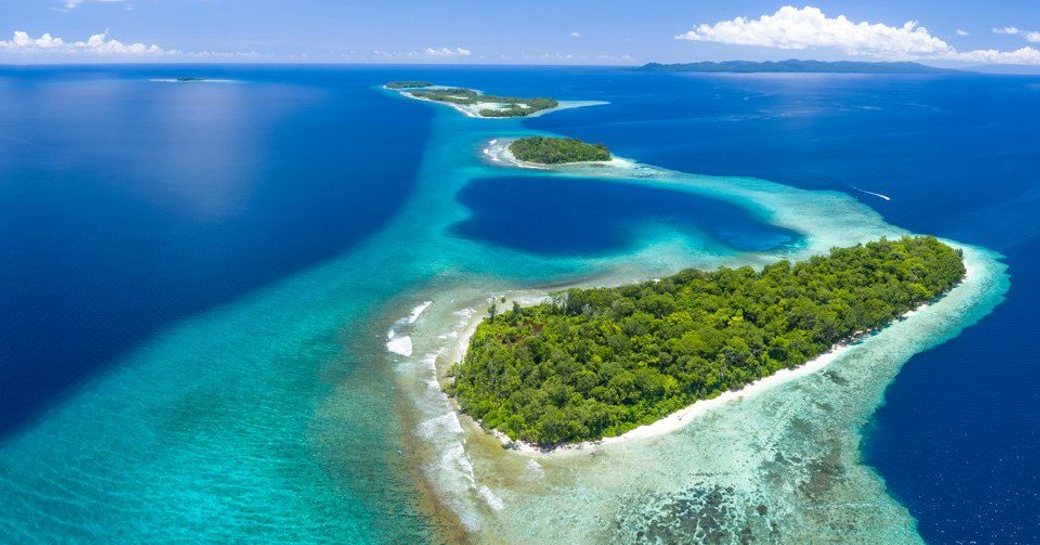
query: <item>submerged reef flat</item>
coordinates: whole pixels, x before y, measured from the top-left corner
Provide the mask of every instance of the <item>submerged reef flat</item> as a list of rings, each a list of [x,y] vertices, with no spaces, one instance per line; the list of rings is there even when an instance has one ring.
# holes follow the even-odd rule
[[[414,425],[408,452],[419,460],[438,511],[474,543],[771,543],[921,543],[912,517],[886,490],[883,482],[859,457],[860,432],[882,399],[884,389],[910,357],[952,337],[981,318],[1000,302],[1010,283],[999,254],[945,240],[964,254],[965,279],[943,298],[836,353],[813,369],[733,397],[661,431],[550,454],[503,449],[501,442],[458,411],[443,390],[447,369],[458,360],[489,304],[537,304],[554,291],[571,286],[611,286],[664,276],[685,267],[764,266],[779,259],[802,260],[834,248],[912,234],[884,222],[879,214],[846,194],[803,190],[758,179],[694,175],[635,163],[626,168],[565,168],[521,169],[502,160],[469,161],[458,150],[484,149],[525,134],[523,130],[489,132],[470,119],[445,114],[435,117],[432,142],[419,183],[439,187],[451,179],[457,188],[494,170],[510,169],[528,176],[587,178],[589,184],[617,183],[637,187],[666,188],[718,199],[741,207],[763,221],[804,235],[799,243],[770,250],[740,251],[712,246],[700,240],[651,242],[619,256],[580,260],[589,272],[542,288],[522,287],[505,276],[440,281],[416,293],[400,315],[421,302],[433,301],[419,318],[407,326],[412,355],[389,354],[397,369],[398,392],[410,401],[400,408]],[[479,254],[482,261],[507,263],[510,270],[524,269],[534,258],[484,248]]]

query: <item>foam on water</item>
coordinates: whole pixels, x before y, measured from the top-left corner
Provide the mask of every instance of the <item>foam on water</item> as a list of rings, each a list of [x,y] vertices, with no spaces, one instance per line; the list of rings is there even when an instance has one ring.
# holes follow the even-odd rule
[[[412,340],[410,336],[400,334],[405,327],[415,323],[432,303],[432,301],[426,301],[413,308],[409,315],[399,319],[387,330],[387,339],[385,345],[389,352],[403,356],[411,356],[413,351]]]
[[[411,356],[413,351],[412,341],[409,336],[396,336],[395,332],[392,331],[388,333],[388,339],[386,343],[387,350],[392,353],[398,354],[404,356]]]
[[[412,324],[432,305],[433,301],[425,301],[414,308],[411,312],[407,318],[407,323]]]

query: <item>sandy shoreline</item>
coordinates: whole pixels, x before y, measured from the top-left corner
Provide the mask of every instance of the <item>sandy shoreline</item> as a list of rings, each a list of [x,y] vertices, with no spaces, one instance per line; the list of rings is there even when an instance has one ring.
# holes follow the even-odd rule
[[[608,168],[633,169],[637,167],[637,162],[612,155],[610,160],[604,161],[587,161],[557,164],[546,164],[524,161],[519,159],[509,150],[509,146],[518,139],[512,138],[497,138],[489,141],[483,147],[481,152],[484,159],[490,163],[500,166],[506,166],[530,169],[545,170],[565,170],[569,168]]]
[[[582,107],[610,104],[605,101],[589,101],[557,100],[557,106],[532,112],[523,116],[509,117],[482,116],[479,111],[488,109],[497,110],[506,108],[508,104],[493,102],[479,102],[475,104],[459,104],[434,100],[412,94],[413,89],[392,89],[384,85],[383,89],[397,93],[402,96],[409,99],[447,106],[451,107],[465,116],[471,118],[504,120],[536,117],[563,110]],[[444,86],[432,86],[428,88],[444,88]]]
[[[854,350],[859,342],[886,329],[891,323],[880,329],[860,333],[833,346],[830,350],[795,368],[781,370],[752,382],[737,390],[727,391],[713,398],[699,400],[650,424],[643,425],[617,436],[602,438],[598,440],[567,444],[547,449],[522,441],[512,439],[499,430],[488,430],[460,410],[455,399],[449,396],[450,404],[457,418],[468,418],[481,432],[497,438],[505,448],[532,456],[553,457],[593,452],[600,448],[640,440],[655,438],[680,430],[698,418],[726,405],[742,401],[787,383],[820,371],[844,355]],[[448,366],[464,359],[471,337],[485,317],[485,310],[473,306],[457,311],[467,313],[471,317],[450,333],[457,340],[442,355],[441,360]],[[538,294],[519,297],[498,294],[488,298],[488,302],[494,301],[504,308],[511,306],[514,301],[524,306],[538,304],[550,295],[545,291]],[[932,302],[923,304],[897,317],[892,323],[908,319],[943,298]],[[968,282],[977,272],[973,263],[965,262],[966,272],[962,283]],[[447,368],[438,369],[438,377],[442,377]],[[443,391],[442,385],[438,379],[437,386]],[[567,288],[556,286],[554,290]]]

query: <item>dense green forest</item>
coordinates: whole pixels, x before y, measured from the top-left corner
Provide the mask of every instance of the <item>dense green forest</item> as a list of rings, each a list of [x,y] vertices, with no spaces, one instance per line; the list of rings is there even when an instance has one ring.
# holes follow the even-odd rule
[[[390,89],[400,89],[423,88],[433,86],[433,83],[419,80],[405,80],[401,81],[392,81],[387,83],[386,87]]]
[[[482,117],[521,117],[540,111],[556,107],[559,103],[551,98],[528,98],[488,95],[482,94],[471,89],[461,88],[436,88],[434,89],[421,89],[407,91],[413,96],[436,101],[465,105],[474,105],[480,103],[495,103],[503,106],[498,109],[485,108],[478,111]]]
[[[451,368],[452,383],[447,387],[465,413],[515,439],[546,446],[617,435],[660,418],[698,400],[713,397],[784,369],[796,367],[826,352],[835,344],[885,325],[906,312],[947,292],[965,276],[962,254],[931,236],[899,239],[831,250],[830,254],[795,263],[784,260],[757,271],[750,267],[705,271],[690,269],[660,280],[612,288],[571,289],[553,294],[547,302],[531,307],[517,307],[499,314],[493,306],[472,337],[466,357]]]
[[[554,164],[591,161],[610,161],[611,155],[607,147],[602,144],[589,144],[573,138],[535,136],[517,139],[509,145],[509,150],[518,160],[547,164]]]

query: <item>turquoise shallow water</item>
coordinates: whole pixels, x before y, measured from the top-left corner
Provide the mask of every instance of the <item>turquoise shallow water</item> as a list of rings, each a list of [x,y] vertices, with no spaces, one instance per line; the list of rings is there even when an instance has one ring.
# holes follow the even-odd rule
[[[446,111],[437,113],[439,135],[428,146],[417,185],[389,224],[345,254],[233,302],[168,325],[46,414],[45,418],[3,443],[0,473],[3,533],[19,542],[120,542],[126,534],[145,541],[186,541],[412,542],[430,539],[438,530],[426,515],[418,469],[401,446],[409,432],[397,421],[391,367],[385,358],[382,335],[401,295],[428,283],[477,285],[518,281],[539,283],[584,275],[619,258],[616,253],[590,260],[577,256],[543,257],[479,243],[451,232],[450,226],[464,220],[470,211],[454,195],[473,177],[492,172],[476,158],[479,140],[504,130],[523,131],[518,121],[484,127]],[[674,240],[680,233],[666,228],[659,236]],[[400,108],[428,107],[400,101]],[[714,252],[730,252],[712,241]]]
[[[628,171],[596,170],[557,174],[507,170],[483,162],[479,152],[488,139],[531,133],[522,121],[467,119],[446,108],[398,99],[366,86],[364,92],[387,98],[380,107],[432,115],[430,133],[413,184],[380,227],[342,251],[206,310],[170,321],[0,446],[0,530],[14,542],[204,542],[399,543],[438,542],[468,535],[478,542],[626,542],[703,540],[712,530],[720,543],[736,542],[748,531],[763,542],[805,543],[812,535],[863,543],[919,542],[913,517],[889,495],[875,473],[860,462],[858,432],[881,400],[882,392],[908,358],[977,321],[997,304],[1009,285],[1003,267],[991,251],[969,250],[978,274],[949,300],[869,341],[828,370],[720,411],[679,433],[562,460],[532,460],[502,453],[450,413],[434,385],[431,364],[449,355],[459,329],[492,293],[536,297],[544,285],[575,282],[609,283],[663,274],[681,267],[764,262],[822,251],[833,245],[905,233],[847,194],[803,191],[755,179],[703,177],[648,167]],[[620,227],[619,243],[605,248],[570,247],[547,228],[518,239],[537,247],[517,245],[502,232],[524,227],[509,214],[559,213],[558,209],[514,202],[517,194],[491,192],[475,200],[464,191],[505,178],[518,187],[546,182],[616,186],[628,192],[670,192],[697,203],[704,215],[679,224],[666,216],[636,214]],[[410,356],[387,353],[385,342],[388,327],[415,342]],[[596,115],[597,107],[549,114],[576,126]],[[413,322],[398,320],[425,300],[433,303]],[[483,214],[505,219],[505,226],[475,222]],[[711,216],[713,202],[726,217]]]
[[[715,410],[678,432],[550,457],[504,451],[470,421],[457,418],[433,382],[435,363],[441,372],[457,357],[457,334],[479,317],[489,295],[528,300],[539,297],[539,289],[515,291],[516,280],[482,286],[438,286],[415,297],[434,301],[412,327],[415,351],[406,357],[397,357],[400,385],[413,400],[415,432],[425,447],[414,449],[434,487],[469,532],[481,543],[541,541],[575,543],[632,542],[784,543],[829,542],[856,543],[921,543],[913,517],[889,495],[879,477],[860,461],[858,432],[881,401],[882,391],[910,356],[950,337],[990,312],[1001,301],[1009,283],[998,255],[965,246],[972,273],[968,281],[941,302],[849,350],[823,371]],[[844,194],[805,191],[757,179],[697,176],[637,164],[632,168],[577,168],[553,175],[590,184],[612,183],[682,192],[732,203],[758,219],[801,234],[797,242],[761,253],[720,247],[714,238],[657,238],[621,258],[599,260],[593,283],[612,283],[659,274],[684,264],[706,267],[763,263],[782,257],[797,259],[838,246],[907,233],[884,222],[877,213]],[[487,167],[442,164],[436,174],[481,175]],[[475,123],[437,117],[433,134],[454,136],[453,127]],[[498,126],[483,138],[512,134]]]

